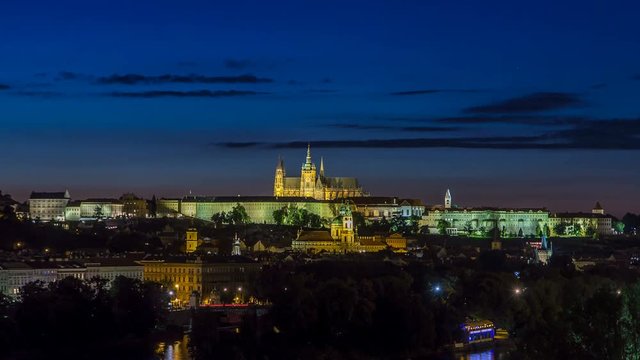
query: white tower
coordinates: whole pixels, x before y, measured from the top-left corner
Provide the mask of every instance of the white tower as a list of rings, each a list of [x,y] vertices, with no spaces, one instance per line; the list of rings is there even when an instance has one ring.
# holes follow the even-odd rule
[[[241,255],[240,244],[240,240],[238,237],[237,232],[234,237],[234,239],[232,251],[232,256],[239,256]]]
[[[449,189],[446,190],[444,206],[447,209],[451,208],[452,203],[452,199],[451,194]]]

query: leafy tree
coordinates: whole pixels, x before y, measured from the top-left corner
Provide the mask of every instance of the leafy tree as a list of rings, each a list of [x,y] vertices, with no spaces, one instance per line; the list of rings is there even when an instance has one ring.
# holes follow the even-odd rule
[[[439,220],[437,224],[437,228],[440,235],[445,235],[447,234],[446,230],[451,226],[449,222],[445,220]]]
[[[366,226],[366,221],[364,216],[361,212],[354,211],[352,214],[355,229],[364,229]]]
[[[229,223],[236,225],[241,225],[249,223],[251,219],[247,213],[245,207],[238,202],[231,210],[228,215],[227,214]]]
[[[463,229],[467,234],[471,234],[471,233],[473,229],[472,223],[470,221],[466,221],[463,227]]]
[[[616,232],[622,234],[620,233],[624,233],[625,229],[625,223],[622,221],[616,221],[613,223],[613,227]]]
[[[152,197],[152,198],[148,205],[149,215],[154,218],[157,216],[157,201],[155,193]]]
[[[554,225],[553,229],[555,234],[560,236],[562,235],[566,235],[566,233],[567,225],[564,223],[559,223],[555,225]]]
[[[214,224],[215,228],[222,226],[222,224],[228,223],[228,215],[224,212],[220,212],[212,215],[211,219]]]
[[[273,215],[274,221],[277,225],[283,225],[285,222],[287,214],[287,208],[285,205],[285,207],[273,211]]]
[[[97,205],[94,210],[94,218],[96,218],[98,220],[102,219],[104,216],[103,210],[101,206]]]

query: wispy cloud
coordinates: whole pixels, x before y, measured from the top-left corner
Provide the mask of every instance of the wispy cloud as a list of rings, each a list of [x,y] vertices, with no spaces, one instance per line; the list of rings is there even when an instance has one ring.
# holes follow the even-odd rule
[[[484,105],[477,106],[466,108],[463,112],[474,114],[503,114],[526,113],[533,113],[568,108],[584,104],[583,100],[575,94],[558,92],[539,92],[530,94]]]
[[[19,91],[15,92],[10,93],[13,95],[26,97],[39,98],[47,99],[54,98],[64,97],[65,95],[64,93],[55,91]]]
[[[230,58],[224,60],[224,65],[227,69],[236,70],[243,70],[248,68],[252,66],[254,66],[254,62],[250,60],[246,59],[236,59]]]
[[[75,72],[67,71],[60,71],[55,78],[55,80],[60,81],[72,81],[76,80],[91,81],[94,79],[94,76],[88,74],[84,74]]]
[[[0,83],[0,90],[7,90],[11,88],[9,85],[3,84]]]
[[[387,131],[391,130],[409,132],[442,132],[455,131],[460,129],[456,127],[438,126],[404,126],[382,125],[359,124],[357,123],[334,123],[332,124],[326,124],[327,127],[358,130],[383,130]]]
[[[153,91],[127,92],[115,92],[107,93],[106,95],[114,97],[143,98],[177,97],[184,98],[192,97],[195,98],[209,98],[230,97],[253,96],[253,95],[268,94],[265,92],[230,90],[218,90],[214,91],[210,90],[180,91],[175,91],[155,90]]]
[[[572,125],[589,119],[582,117],[543,115],[506,115],[486,116],[481,115],[477,116],[471,116],[451,117],[437,118],[432,120],[438,123],[459,124],[490,124],[494,123],[513,124],[547,126],[553,126]]]
[[[397,96],[404,96],[425,95],[441,93],[472,93],[479,92],[479,90],[471,89],[423,89],[419,90],[409,90],[403,91],[391,92],[390,95]]]
[[[604,119],[576,122],[568,129],[548,131],[540,135],[489,136],[480,137],[414,138],[369,139],[327,140],[313,141],[313,146],[317,148],[459,148],[482,149],[518,149],[561,150],[565,149],[586,150],[640,150],[640,118],[635,119]],[[304,148],[308,141],[293,141],[272,143],[257,142],[249,144],[242,147],[284,148]],[[239,147],[237,143],[227,142],[212,145],[229,148]]]
[[[183,75],[169,74],[154,76],[135,74],[125,74],[123,75],[116,74],[109,76],[96,78],[96,83],[110,85],[114,84],[125,85],[150,84],[175,83],[191,83],[214,84],[218,83],[223,84],[237,84],[244,83],[248,84],[269,83],[273,82],[273,79],[267,78],[263,78],[250,74],[234,76],[210,76],[194,74]]]

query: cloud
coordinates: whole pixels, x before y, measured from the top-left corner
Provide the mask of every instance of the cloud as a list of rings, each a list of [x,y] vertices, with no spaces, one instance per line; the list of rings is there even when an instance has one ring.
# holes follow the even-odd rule
[[[538,92],[485,105],[470,107],[464,110],[465,113],[480,114],[497,114],[530,113],[541,112],[566,108],[583,104],[583,100],[574,94],[557,92]]]
[[[61,81],[86,80],[89,81],[93,79],[93,76],[74,72],[66,71],[60,71],[54,80]]]
[[[19,96],[38,98],[44,98],[46,99],[63,97],[65,95],[61,92],[51,91],[21,91],[12,93],[12,94]]]
[[[177,97],[186,98],[186,97],[203,98],[234,97],[259,95],[268,93],[262,92],[250,91],[228,90],[218,90],[214,91],[208,90],[180,91],[166,90],[156,90],[152,91],[130,92],[112,92],[105,95],[116,97],[141,98]]]
[[[440,123],[459,124],[489,124],[493,123],[516,124],[526,125],[555,126],[572,125],[589,119],[581,117],[561,116],[556,116],[550,115],[546,116],[538,115],[501,115],[497,116],[473,116],[449,117],[434,119],[433,121]]]
[[[470,93],[479,92],[479,90],[469,89],[424,89],[420,90],[412,90],[392,92],[391,91],[390,95],[397,96],[403,96],[424,95],[440,93]]]
[[[224,60],[224,65],[227,69],[238,70],[243,70],[250,67],[254,65],[253,61],[246,59],[233,59],[232,58]]]
[[[3,84],[0,83],[0,90],[7,90],[11,88],[9,85]]]
[[[363,130],[392,130],[410,132],[440,132],[455,131],[459,129],[456,127],[449,127],[427,126],[403,126],[381,125],[373,125],[353,123],[335,123],[326,125],[326,126],[336,128],[346,129]]]
[[[217,83],[230,84],[245,83],[249,84],[266,83],[271,83],[274,79],[256,77],[255,75],[247,74],[235,76],[210,76],[194,74],[184,75],[166,74],[157,76],[153,76],[137,74],[125,74],[123,75],[116,74],[109,76],[96,78],[96,83],[110,85],[114,84],[125,85],[150,84],[175,83],[195,83],[212,84]]]
[[[640,74],[635,74],[630,78],[633,80],[640,80]]]
[[[564,150],[568,149],[581,150],[640,150],[640,118],[635,119],[604,119],[576,122],[568,129],[556,130],[537,135],[490,136],[482,137],[414,138],[372,139],[328,140],[313,141],[313,147],[318,148],[457,148],[480,149]],[[305,148],[308,141],[293,141],[291,142],[263,143],[257,142],[245,147],[284,148]],[[237,147],[236,143],[228,142],[213,145],[228,148]]]

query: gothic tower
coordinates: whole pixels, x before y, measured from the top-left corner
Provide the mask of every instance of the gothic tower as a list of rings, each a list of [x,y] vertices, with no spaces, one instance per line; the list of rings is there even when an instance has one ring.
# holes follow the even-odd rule
[[[274,185],[274,196],[279,197],[284,196],[284,182],[285,172],[283,160],[279,157],[277,168],[276,166]]]
[[[310,143],[307,150],[306,160],[301,169],[300,188],[300,196],[305,197],[315,197],[316,177],[316,166],[311,162]]]
[[[444,207],[447,209],[451,208],[452,203],[452,199],[451,194],[449,189],[447,189],[445,196],[445,197]]]

